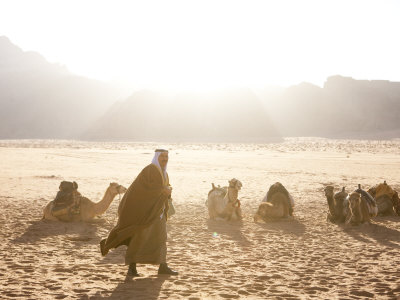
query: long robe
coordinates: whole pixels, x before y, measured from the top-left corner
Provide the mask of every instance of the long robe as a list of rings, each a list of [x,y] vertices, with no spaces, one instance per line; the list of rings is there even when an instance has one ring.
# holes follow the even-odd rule
[[[152,163],[143,169],[128,189],[121,201],[121,206],[119,210],[119,218],[116,226],[110,232],[107,239],[100,241],[101,252],[103,256],[107,254],[111,248],[115,248],[121,245],[129,245],[131,239],[134,235],[159,222],[161,214],[167,215],[168,209],[168,197],[162,195],[162,189],[169,185],[168,180],[168,176],[164,179],[161,170]],[[164,241],[162,233],[159,238],[155,236],[154,240]]]
[[[132,263],[153,264],[157,264],[166,263],[166,258],[167,250],[166,243],[167,239],[166,220],[164,213],[161,217],[148,227],[133,234],[131,238],[125,257],[125,264],[128,265]]]

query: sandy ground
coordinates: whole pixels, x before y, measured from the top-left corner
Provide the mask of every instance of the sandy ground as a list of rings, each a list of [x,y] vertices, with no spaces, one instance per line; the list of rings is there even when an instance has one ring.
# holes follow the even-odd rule
[[[284,143],[261,145],[237,144],[155,144],[93,143],[62,141],[0,141],[0,238],[0,298],[47,299],[167,299],[220,299],[224,298],[275,299],[395,299],[400,296],[400,217],[377,217],[373,224],[346,228],[325,222],[327,206],[323,191],[324,185],[333,184],[338,191],[342,185],[353,191],[359,182],[365,189],[384,180],[400,191],[400,141],[378,142],[313,139],[287,139]],[[124,264],[125,247],[118,248],[105,257],[100,256],[98,244],[116,222],[117,197],[104,215],[92,223],[68,223],[41,221],[42,210],[46,203],[54,198],[61,180],[78,181],[80,193],[96,202],[100,200],[109,183],[115,181],[128,187],[140,170],[151,161],[154,148],[162,146],[170,149],[169,172],[177,214],[168,223],[168,263],[181,274],[175,277],[157,276],[157,265],[137,265],[142,277],[132,279],[126,276],[127,268]],[[204,204],[212,183],[224,185],[234,176],[244,184],[239,194],[244,215],[243,223],[234,222],[210,221]],[[294,219],[260,225],[253,222],[253,215],[269,186],[277,181],[283,182],[296,201]]]

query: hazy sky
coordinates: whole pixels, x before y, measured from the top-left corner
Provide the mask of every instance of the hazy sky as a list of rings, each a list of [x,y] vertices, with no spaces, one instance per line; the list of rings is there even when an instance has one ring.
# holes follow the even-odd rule
[[[24,50],[33,50],[39,52],[48,60],[66,65],[70,71],[89,77],[108,80],[123,80],[139,87],[163,87],[202,88],[237,85],[244,86],[261,86],[271,84],[288,85],[306,81],[322,85],[327,76],[339,74],[360,79],[385,79],[400,82],[400,1],[368,0],[324,1],[278,0],[250,1],[187,0],[179,1],[117,1],[83,1],[0,0],[0,35],[4,35]]]

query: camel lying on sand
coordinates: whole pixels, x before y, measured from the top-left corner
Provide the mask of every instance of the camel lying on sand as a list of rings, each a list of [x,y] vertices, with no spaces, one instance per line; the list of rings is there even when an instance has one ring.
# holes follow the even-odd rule
[[[227,221],[232,220],[242,220],[242,214],[240,205],[240,201],[238,199],[238,191],[242,188],[242,183],[234,178],[229,181],[229,187],[216,187],[212,183],[212,188],[208,194],[208,198],[206,202],[208,209],[210,219],[222,219]]]
[[[324,190],[328,205],[329,211],[327,215],[327,220],[336,223],[342,223],[356,225],[367,222],[370,223],[371,218],[376,216],[378,209],[376,203],[371,195],[367,192],[361,189],[360,184],[357,189],[349,195],[345,190],[344,186],[340,192],[334,194],[334,186],[326,186]]]
[[[367,192],[361,189],[360,184],[356,190],[346,197],[346,201],[348,201],[350,209],[347,212],[346,221],[345,219],[345,224],[349,224],[356,225],[366,223],[371,223],[371,218],[375,217],[378,212],[378,208],[376,203],[372,196]]]
[[[345,201],[348,195],[348,194],[345,190],[344,186],[340,192],[334,193],[334,186],[326,186],[324,190],[325,194],[328,204],[329,211],[327,215],[327,220],[333,223],[341,223],[345,222],[346,216],[348,215],[349,207],[349,203]]]
[[[49,220],[60,221],[89,221],[93,219],[97,216],[102,215],[108,208],[114,199],[116,195],[125,193],[127,189],[121,185],[117,183],[111,183],[106,190],[102,200],[96,203],[93,202],[87,198],[82,196],[77,190],[77,183],[71,183],[74,187],[71,191],[74,204],[62,212],[54,212],[55,204],[54,200],[49,202],[46,206],[43,211],[43,219]],[[60,189],[61,191],[61,184]]]
[[[378,214],[381,215],[396,215],[394,214],[400,215],[400,202],[399,197],[397,192],[395,191],[384,181],[384,183],[377,184],[369,189],[368,192],[375,200],[377,204],[378,208]]]
[[[282,218],[285,218],[293,215],[294,200],[284,186],[281,183],[277,182],[271,186],[268,192],[263,201],[259,206],[258,210],[254,216],[254,221],[256,222],[261,220],[265,221]]]

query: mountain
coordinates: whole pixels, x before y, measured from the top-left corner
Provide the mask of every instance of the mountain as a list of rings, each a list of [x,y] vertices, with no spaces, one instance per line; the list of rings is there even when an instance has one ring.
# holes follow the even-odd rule
[[[8,38],[0,36],[0,103],[1,107],[0,116],[0,138],[4,139],[25,138],[76,138],[104,113],[115,100],[118,94],[116,89],[102,82],[78,76],[71,74],[65,67],[47,62],[40,54],[33,52],[26,52],[10,42]]]
[[[322,88],[308,83],[304,83],[284,89],[278,93],[271,95],[264,91],[262,97],[264,105],[276,127],[283,136],[315,136],[333,138],[353,138],[382,139],[400,137],[400,83],[380,80],[356,80],[349,77],[333,76],[328,78]]]
[[[215,91],[214,92],[169,94],[148,90],[137,91],[125,100],[116,102],[122,93],[120,88],[101,82],[72,74],[63,66],[50,63],[38,53],[23,51],[4,36],[0,38],[0,139],[41,138],[107,140],[205,142],[264,142],[281,140],[281,136],[313,136],[333,138],[358,138],[377,139],[400,138],[400,83],[381,80],[356,80],[350,77],[334,76],[328,78],[322,88],[308,83],[303,83],[286,88],[270,87],[264,90],[255,92],[247,88]]]
[[[184,93],[167,96],[153,91],[139,91],[124,101],[116,104],[89,130],[84,135],[84,139],[106,140],[110,139],[117,140],[163,141],[206,142],[257,142],[278,141],[282,139],[275,129],[264,109],[261,102],[255,94],[248,89],[237,89],[216,92],[202,93]]]

